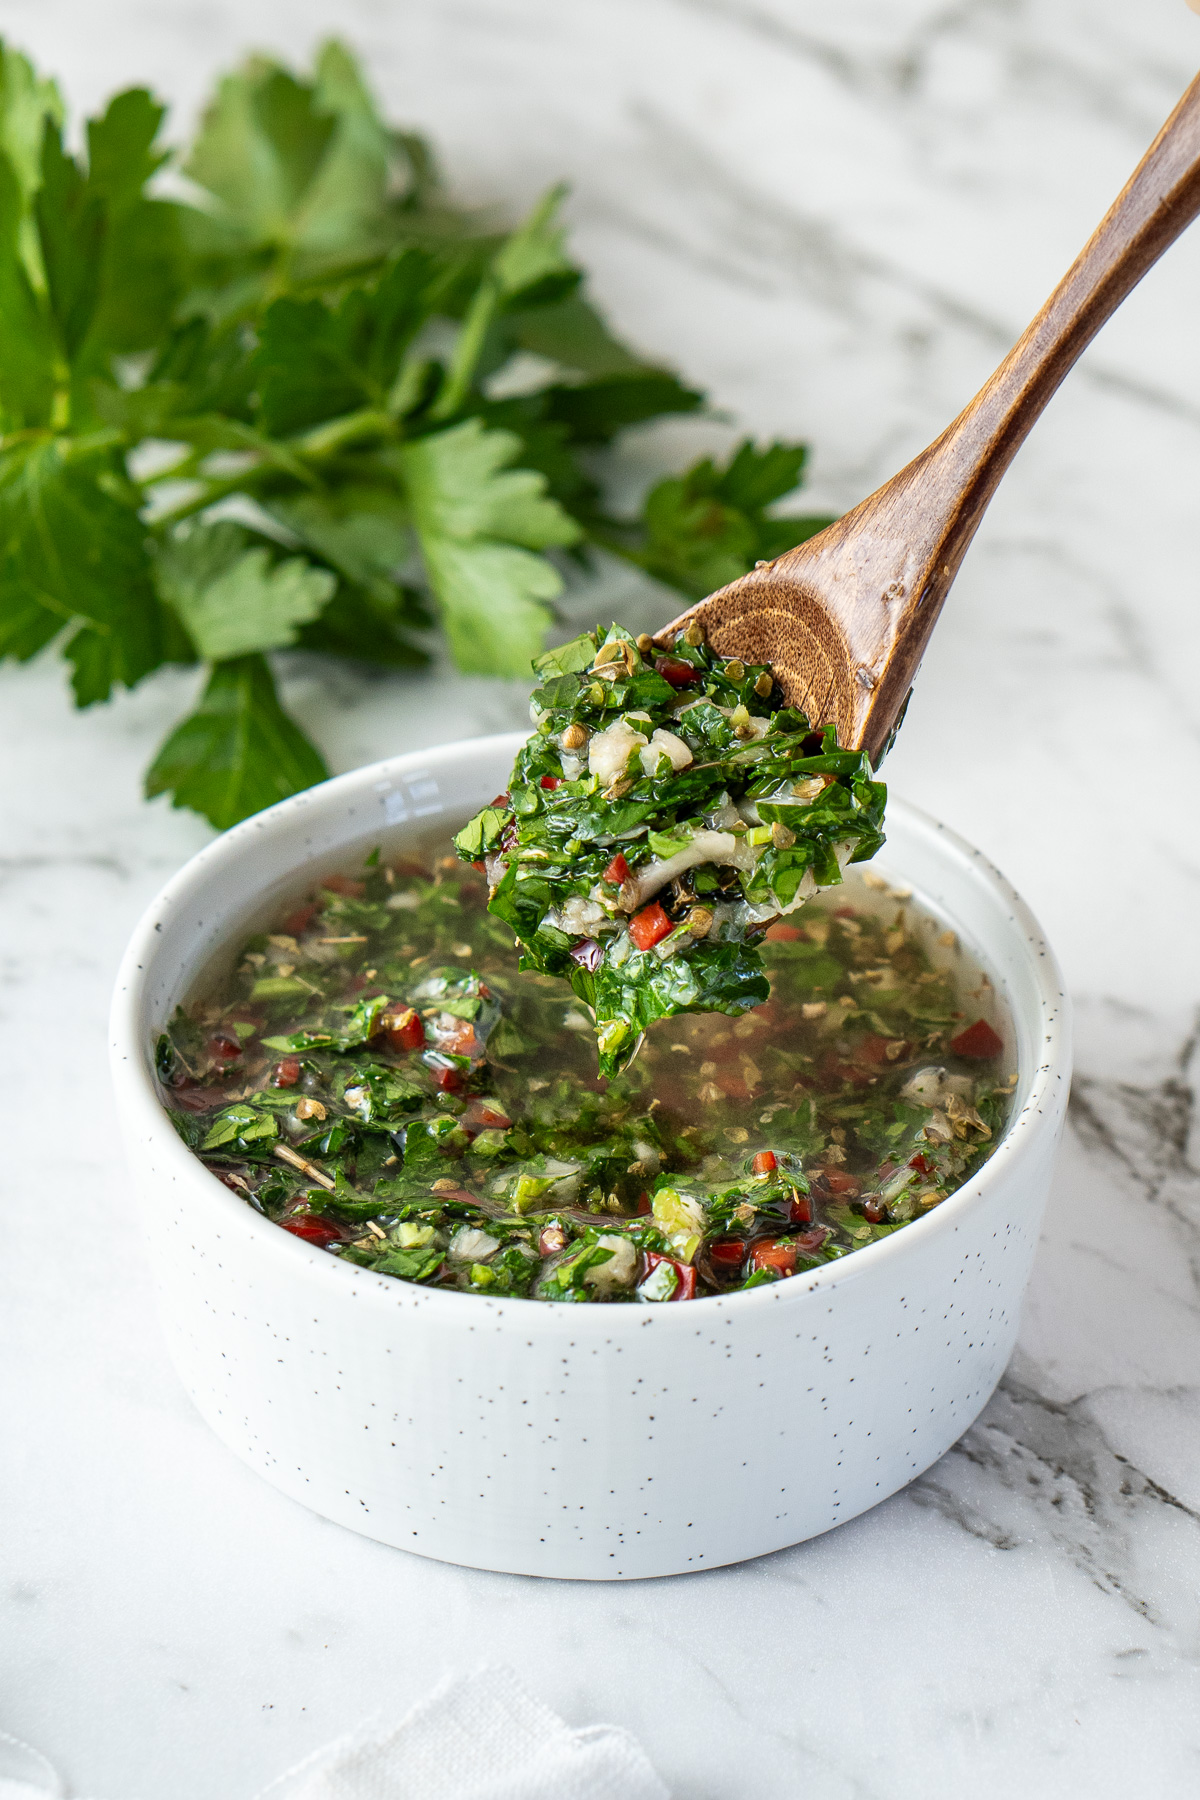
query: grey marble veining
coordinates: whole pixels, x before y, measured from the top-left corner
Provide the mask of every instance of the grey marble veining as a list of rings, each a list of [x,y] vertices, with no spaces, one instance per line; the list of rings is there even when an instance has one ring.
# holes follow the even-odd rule
[[[206,838],[199,821],[138,799],[140,770],[189,697],[195,677],[172,672],[93,715],[71,714],[57,668],[0,669],[0,1064],[4,1076],[0,1726],[38,1745],[97,1800],[246,1800],[279,1770],[373,1709],[396,1715],[447,1666],[505,1659],[575,1724],[609,1717],[637,1732],[680,1800],[944,1800],[965,1790],[981,1800],[1175,1800],[1200,1781],[1200,1050],[1200,700],[1200,338],[1200,231],[1174,248],[1090,350],[1013,466],[957,583],[887,774],[894,787],[981,844],[1024,890],[1057,947],[1078,1005],[1079,1068],[1069,1130],[1013,1365],[977,1425],[910,1490],[826,1538],[742,1568],[629,1588],[565,1587],[424,1564],[310,1518],[232,1462],[195,1418],[163,1360],[107,1095],[104,1018],[114,965],[135,917],[164,878]],[[194,112],[216,68],[259,43],[297,57],[332,29],[358,45],[393,112],[435,133],[458,191],[514,210],[565,173],[576,241],[620,330],[708,386],[725,415],[630,434],[617,490],[744,430],[810,438],[812,507],[850,505],[924,444],[966,400],[1065,268],[1200,61],[1200,24],[1178,0],[666,0],[288,0],[0,0],[0,29],[60,75],[78,105],[143,80]],[[522,719],[520,685],[358,674],[293,659],[286,696],[337,767]],[[573,618],[610,605],[639,626],[662,616],[663,597],[613,571],[605,591],[568,594]]]

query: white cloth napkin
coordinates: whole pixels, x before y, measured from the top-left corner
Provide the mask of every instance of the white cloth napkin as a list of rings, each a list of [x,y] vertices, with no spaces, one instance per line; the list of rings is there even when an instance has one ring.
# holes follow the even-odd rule
[[[616,1726],[598,1725],[573,1732],[556,1714],[524,1689],[509,1669],[488,1667],[469,1675],[450,1675],[396,1725],[367,1724],[315,1754],[271,1783],[256,1800],[671,1800],[636,1739]],[[53,1768],[28,1747],[8,1738],[0,1746],[0,1800],[60,1800],[65,1792]]]

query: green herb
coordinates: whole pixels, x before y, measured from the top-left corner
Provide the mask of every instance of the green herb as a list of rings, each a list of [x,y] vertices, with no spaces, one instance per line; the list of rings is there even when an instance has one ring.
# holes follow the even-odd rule
[[[703,1012],[650,1024],[640,1058],[620,1075],[596,1080],[597,1033],[557,979],[520,967],[509,931],[487,913],[484,880],[448,858],[422,873],[373,855],[361,872],[362,893],[317,890],[312,920],[283,945],[261,934],[217,993],[176,1014],[154,1048],[161,1090],[184,1143],[257,1211],[364,1269],[441,1289],[542,1302],[662,1304],[776,1282],[854,1253],[919,1220],[969,1178],[1000,1138],[1012,1094],[996,1061],[957,1054],[963,1007],[987,993],[976,970],[954,982],[928,954],[942,926],[885,898],[873,874],[809,905],[801,925],[783,921],[755,952],[771,985],[771,1006],[735,1017]],[[350,913],[363,928],[334,962],[324,941]],[[285,955],[301,992],[259,993]],[[263,1036],[267,1013],[283,1030]]]
[[[0,655],[25,661],[54,645],[70,664],[76,704],[89,707],[171,663],[201,669],[195,708],[165,739],[146,777],[147,795],[165,794],[223,827],[324,777],[324,758],[279,702],[271,656],[292,647],[392,668],[424,665],[435,622],[462,670],[519,678],[542,647],[565,567],[614,551],[688,594],[705,590],[825,523],[767,515],[801,478],[802,446],[741,447],[722,470],[708,460],[654,488],[636,520],[606,515],[598,460],[628,426],[701,408],[704,396],[617,342],[583,292],[583,272],[567,253],[556,187],[514,232],[450,204],[426,143],[385,123],[349,52],[329,43],[307,79],[258,57],[222,80],[180,165],[197,203],[159,197],[164,109],[140,88],[119,95],[86,126],[83,152],[66,151],[62,100],[16,51],[0,48]],[[530,390],[499,398],[495,378],[532,352],[544,373]]]
[[[511,926],[522,947],[523,966],[565,978],[595,1015],[601,1074],[611,1075],[626,1066],[654,1021],[695,1010],[738,1014],[765,1001],[770,990],[756,944],[768,924],[822,888],[841,882],[843,863],[868,859],[881,847],[885,793],[864,754],[839,750],[833,728],[812,731],[808,717],[785,706],[769,669],[715,656],[691,626],[665,654],[614,624],[538,659],[532,711],[537,730],[518,753],[507,792],[468,823],[454,841],[463,860],[486,859],[492,912]],[[796,969],[798,984],[817,984],[825,972],[819,948],[808,944],[809,966]]]

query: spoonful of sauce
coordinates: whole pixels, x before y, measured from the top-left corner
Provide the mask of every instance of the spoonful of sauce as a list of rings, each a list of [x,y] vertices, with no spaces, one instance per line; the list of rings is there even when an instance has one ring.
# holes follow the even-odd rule
[[[956,574],[995,490],[1024,439],[1073,364],[1139,280],[1200,212],[1200,76],[1192,83],[1077,260],[988,382],[942,435],[889,481],[824,531],[692,606],[655,637],[666,646],[689,624],[699,625],[713,651],[770,667],[788,703],[817,723],[833,725],[840,748],[864,750],[877,766],[899,725],[922,655]]]

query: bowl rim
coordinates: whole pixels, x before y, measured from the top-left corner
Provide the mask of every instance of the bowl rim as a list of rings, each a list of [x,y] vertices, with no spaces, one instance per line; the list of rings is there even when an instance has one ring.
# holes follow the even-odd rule
[[[216,873],[235,865],[247,841],[286,827],[313,808],[332,812],[400,777],[427,773],[431,761],[453,754],[513,755],[528,733],[513,732],[460,740],[387,758],[336,776],[241,822],[200,849],[163,885],[135,927],[117,973],[110,1017],[110,1060],[114,1090],[127,1132],[153,1140],[166,1167],[234,1236],[255,1240],[264,1253],[279,1259],[281,1272],[326,1289],[331,1300],[376,1299],[389,1306],[441,1313],[441,1322],[478,1330],[489,1317],[497,1329],[612,1336],[650,1327],[702,1334],[717,1312],[783,1304],[796,1305],[916,1256],[940,1234],[957,1233],[960,1219],[1006,1171],[1037,1153],[1045,1119],[1055,1123],[1064,1108],[1070,1071],[1070,1007],[1057,960],[1030,908],[991,860],[948,827],[911,803],[889,796],[889,810],[932,837],[947,860],[964,865],[1001,900],[1033,976],[1038,1012],[1030,1038],[1042,1048],[1024,1102],[986,1163],[942,1204],[896,1233],[799,1277],[732,1294],[705,1296],[681,1306],[582,1305],[463,1294],[410,1283],[349,1264],[283,1230],[235,1196],[182,1142],[158,1096],[144,1032],[145,1001],[161,946],[163,917],[185,907]]]

